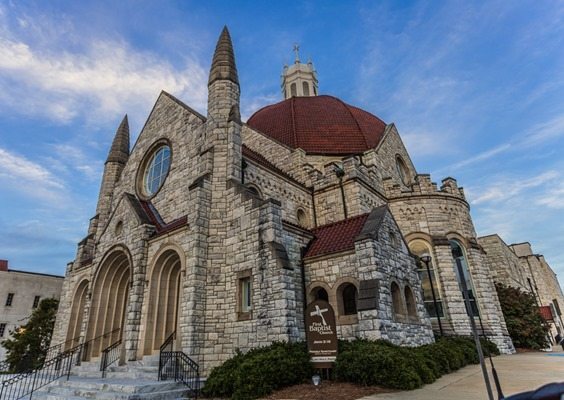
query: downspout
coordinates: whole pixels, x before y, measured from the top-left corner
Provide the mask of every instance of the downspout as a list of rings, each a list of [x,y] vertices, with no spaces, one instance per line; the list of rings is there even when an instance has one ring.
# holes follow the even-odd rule
[[[316,209],[314,192],[314,188],[312,186],[311,191],[311,195],[313,211],[313,218],[314,226],[316,229],[317,225],[317,216]]]
[[[246,169],[248,165],[245,159],[241,158],[241,184],[244,185],[245,183],[245,169]]]
[[[344,189],[343,182],[343,178],[345,174],[345,171],[340,166],[336,165],[335,166],[335,171],[336,175],[339,179],[339,184],[341,193],[343,208],[344,215],[344,219],[347,219],[348,215],[347,211],[345,194]]]

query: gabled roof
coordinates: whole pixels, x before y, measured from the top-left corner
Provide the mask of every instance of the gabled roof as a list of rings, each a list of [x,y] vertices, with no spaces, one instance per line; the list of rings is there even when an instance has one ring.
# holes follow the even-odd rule
[[[319,227],[312,230],[315,237],[304,257],[307,258],[341,252],[354,249],[354,243],[357,237],[361,232],[370,214],[367,213],[340,221]]]

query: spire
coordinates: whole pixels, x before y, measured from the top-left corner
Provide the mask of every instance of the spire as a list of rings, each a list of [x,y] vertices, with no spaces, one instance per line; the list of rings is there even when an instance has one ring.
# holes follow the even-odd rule
[[[208,86],[217,80],[229,80],[237,84],[239,84],[232,42],[227,26],[224,26],[216,46],[209,77]]]
[[[129,155],[129,130],[128,119],[127,115],[125,115],[117,130],[106,162],[117,162],[123,164],[127,162]]]

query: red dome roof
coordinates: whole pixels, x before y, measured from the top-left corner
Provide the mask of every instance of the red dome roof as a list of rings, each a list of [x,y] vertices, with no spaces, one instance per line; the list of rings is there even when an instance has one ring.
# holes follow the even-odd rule
[[[375,147],[383,136],[386,124],[377,117],[361,109],[351,106],[332,96],[323,95],[310,97],[294,97],[263,108],[254,113],[246,123],[251,127],[292,148],[301,148],[310,154],[344,155],[361,153]]]

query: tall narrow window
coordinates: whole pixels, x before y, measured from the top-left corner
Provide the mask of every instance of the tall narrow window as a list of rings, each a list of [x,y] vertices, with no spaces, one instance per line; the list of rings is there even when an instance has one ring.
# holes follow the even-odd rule
[[[239,280],[240,289],[241,303],[240,311],[243,313],[249,313],[252,309],[252,292],[251,277],[246,277]]]
[[[33,304],[32,308],[37,308],[39,304],[40,300],[40,296],[36,296],[35,295]]]
[[[406,314],[404,308],[401,296],[401,292],[399,287],[394,281],[391,285],[392,305],[392,309],[394,316],[398,317]]]
[[[351,283],[344,283],[339,287],[337,291],[339,299],[339,313],[342,315],[356,315],[357,311],[358,291],[355,285]]]
[[[11,306],[13,301],[14,295],[14,293],[8,293],[8,295],[6,301],[5,306]]]
[[[477,306],[475,295],[475,290],[473,286],[471,276],[468,265],[464,250],[462,246],[458,241],[454,240],[450,240],[449,242],[451,249],[453,260],[453,264],[455,271],[459,284],[461,284],[463,278],[466,283],[467,291],[470,302],[470,306],[471,310],[467,310],[468,314],[472,311],[472,315],[476,316],[480,314]],[[463,276],[460,276],[458,267],[457,260],[459,260],[462,268]]]
[[[310,96],[309,84],[308,83],[304,81],[303,84],[303,95],[306,96]]]
[[[417,317],[416,305],[414,296],[412,291],[410,287],[406,286],[404,290],[407,312],[408,316],[413,317]]]
[[[0,326],[0,337],[4,337],[5,330],[6,326],[6,323],[1,323]]]
[[[442,318],[444,317],[443,304],[441,297],[441,292],[438,280],[436,276],[436,271],[433,258],[430,259],[429,266],[429,270],[427,270],[427,265],[422,261],[419,262],[418,267],[418,271],[422,285],[425,307],[429,316],[433,318],[438,316]],[[410,251],[421,259],[425,255],[431,255],[432,253],[430,245],[422,240],[415,240],[409,243]],[[435,293],[436,307],[433,298],[433,289]],[[430,287],[432,283],[433,288]]]
[[[297,96],[297,88],[296,83],[292,83],[290,87],[291,96],[293,96],[291,97]]]

